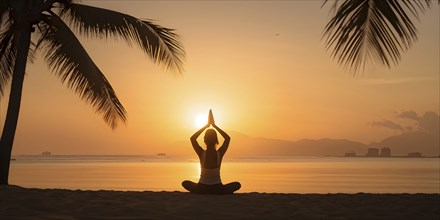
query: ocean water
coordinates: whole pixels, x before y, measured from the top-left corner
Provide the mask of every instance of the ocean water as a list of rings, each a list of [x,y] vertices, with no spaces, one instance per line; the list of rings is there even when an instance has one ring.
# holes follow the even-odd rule
[[[238,181],[243,185],[239,192],[298,193],[440,193],[440,158],[370,158],[320,157],[226,157],[222,164],[221,173],[223,183]],[[14,156],[15,160],[11,161],[10,178],[10,184],[33,188],[54,188],[92,190],[166,191],[184,191],[180,184],[184,180],[198,181],[200,170],[198,159],[194,157],[150,156]]]

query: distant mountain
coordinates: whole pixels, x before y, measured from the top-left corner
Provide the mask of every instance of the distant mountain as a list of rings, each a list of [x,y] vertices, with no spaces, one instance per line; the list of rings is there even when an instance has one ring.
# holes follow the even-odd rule
[[[367,145],[361,143],[347,140],[338,140],[325,138],[316,140],[309,139],[305,139],[293,142],[285,140],[264,138],[260,137],[256,138],[250,137],[239,133],[231,134],[233,138],[231,142],[231,146],[228,154],[238,156],[252,155],[253,156],[308,156],[343,155],[346,151],[366,152]]]
[[[239,132],[229,132],[232,139],[227,155],[232,156],[327,156],[341,156],[348,152],[354,152],[360,156],[365,155],[368,147],[374,147],[378,148],[387,147],[391,148],[392,155],[406,155],[410,152],[418,151],[425,155],[439,155],[438,135],[436,136],[428,133],[420,132],[403,133],[403,134],[386,138],[378,143],[364,144],[359,142],[343,139],[332,139],[328,138],[316,139],[304,139],[296,141],[290,141],[278,139],[273,139],[261,137],[251,137]],[[189,155],[193,153],[189,140],[177,143],[171,147],[168,151],[174,154]],[[203,138],[201,137],[198,142],[203,146]]]
[[[388,137],[377,143],[372,143],[368,146],[380,148],[383,147],[388,147],[392,150],[392,155],[406,155],[411,152],[419,152],[423,155],[427,155],[432,156],[440,155],[440,138],[438,133],[436,134],[425,132],[406,132],[399,135],[393,136]]]
[[[313,155],[317,156],[326,155],[338,156],[343,155],[347,152],[354,152],[359,155],[365,154],[367,150],[367,145],[359,142],[342,139],[335,139],[323,138],[321,139],[305,139],[294,142],[295,154],[300,155]]]

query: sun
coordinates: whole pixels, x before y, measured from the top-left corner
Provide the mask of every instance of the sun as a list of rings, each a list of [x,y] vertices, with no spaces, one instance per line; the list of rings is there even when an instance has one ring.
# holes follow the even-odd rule
[[[194,119],[194,124],[196,128],[200,128],[206,125],[208,120],[208,114],[198,114]]]
[[[188,124],[192,124],[195,128],[199,129],[206,125],[207,125],[208,121],[209,110],[213,108],[206,108],[207,110],[198,111],[194,111],[188,118]],[[213,112],[215,124],[217,124],[224,125],[223,121],[224,123],[223,117],[224,113],[220,110],[214,109],[216,110],[212,110]]]

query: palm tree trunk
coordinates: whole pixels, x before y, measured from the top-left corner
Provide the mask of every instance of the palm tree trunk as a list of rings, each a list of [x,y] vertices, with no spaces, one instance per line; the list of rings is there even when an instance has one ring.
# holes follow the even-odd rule
[[[12,150],[19,114],[22,92],[24,78],[27,60],[29,50],[32,25],[28,22],[21,22],[18,26],[14,43],[17,49],[17,57],[13,74],[9,99],[7,112],[2,134],[0,141],[0,185],[8,185],[9,169]]]

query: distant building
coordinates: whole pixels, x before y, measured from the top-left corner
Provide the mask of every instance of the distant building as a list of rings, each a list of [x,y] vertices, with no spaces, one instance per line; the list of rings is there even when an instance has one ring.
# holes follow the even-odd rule
[[[379,155],[379,149],[377,148],[368,148],[368,151],[366,155],[364,156],[371,157],[378,157]]]
[[[344,156],[347,157],[356,157],[356,153],[354,152],[346,152]]]
[[[410,152],[412,153],[408,153],[408,157],[422,157],[422,154],[419,152]]]
[[[381,151],[380,156],[383,157],[390,157],[391,155],[391,149],[387,147],[385,147],[381,149]]]

